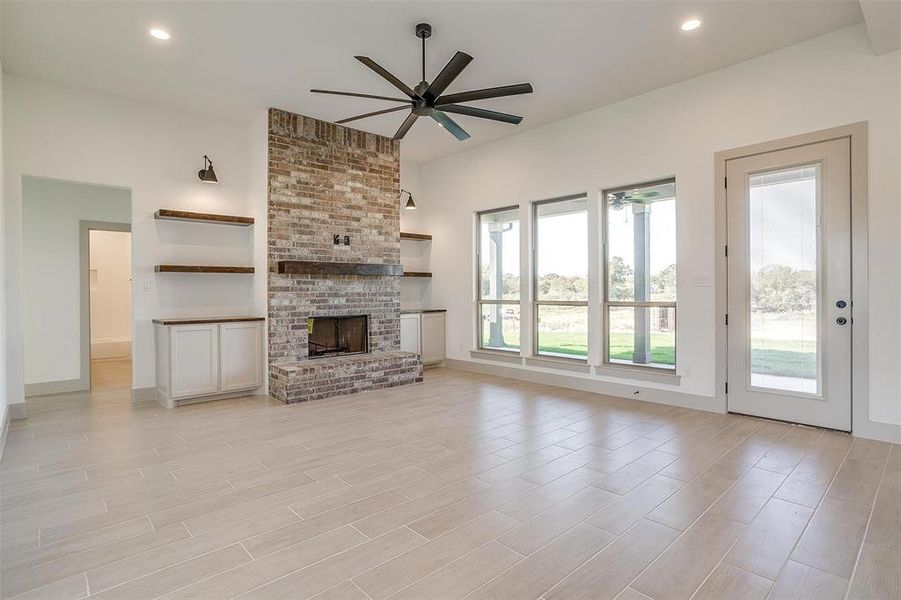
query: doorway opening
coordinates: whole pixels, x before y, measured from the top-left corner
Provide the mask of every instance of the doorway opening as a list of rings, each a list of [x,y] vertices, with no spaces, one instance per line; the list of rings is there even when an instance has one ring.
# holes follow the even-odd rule
[[[26,397],[81,393],[92,390],[92,357],[112,361],[103,365],[108,372],[97,383],[101,386],[113,381],[118,386],[131,386],[133,326],[131,288],[131,192],[127,188],[29,176],[22,176],[23,237],[22,252],[23,315],[25,390]],[[97,255],[92,268],[91,233],[119,233],[119,245],[110,258],[101,258],[101,237],[97,238]],[[94,320],[98,322],[92,337],[92,286],[95,292]]]
[[[92,228],[88,230],[89,277],[89,320],[90,384],[91,390],[131,388],[132,380],[132,357],[131,292],[132,271],[131,262],[131,232],[120,230],[121,224],[103,224],[119,226],[116,230]]]

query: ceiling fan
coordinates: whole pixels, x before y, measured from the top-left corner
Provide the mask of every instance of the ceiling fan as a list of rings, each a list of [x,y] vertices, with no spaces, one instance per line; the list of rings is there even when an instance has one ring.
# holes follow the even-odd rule
[[[419,117],[430,117],[460,140],[468,139],[470,135],[446,114],[452,113],[514,124],[520,123],[523,117],[465,105],[459,103],[530,93],[534,90],[529,82],[450,94],[442,94],[462,71],[474,58],[459,50],[430,84],[425,79],[425,40],[431,36],[432,28],[427,22],[415,25],[415,35],[422,40],[422,80],[412,89],[369,57],[359,56],[354,57],[374,71],[407,96],[402,98],[330,90],[312,89],[310,92],[401,102],[405,105],[367,113],[336,121],[340,124],[378,115],[410,109],[410,113],[393,136],[396,141],[402,139]]]

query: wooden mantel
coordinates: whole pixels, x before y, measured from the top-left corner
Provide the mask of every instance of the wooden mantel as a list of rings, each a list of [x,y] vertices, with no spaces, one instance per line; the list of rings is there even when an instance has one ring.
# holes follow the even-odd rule
[[[403,276],[404,272],[401,264],[352,263],[344,262],[299,261],[278,261],[278,273],[285,274],[337,275],[378,276]]]

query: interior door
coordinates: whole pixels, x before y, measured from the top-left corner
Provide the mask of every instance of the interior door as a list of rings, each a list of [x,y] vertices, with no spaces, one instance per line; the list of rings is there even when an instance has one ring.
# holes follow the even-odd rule
[[[851,427],[851,335],[852,323],[850,221],[850,139],[842,138],[727,161],[728,267],[728,411],[848,431]]]

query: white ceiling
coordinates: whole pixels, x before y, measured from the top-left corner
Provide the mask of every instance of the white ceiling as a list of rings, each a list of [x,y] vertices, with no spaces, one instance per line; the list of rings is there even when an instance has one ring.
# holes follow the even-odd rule
[[[447,92],[531,81],[533,95],[490,100],[472,104],[525,116],[522,125],[514,126],[457,115],[453,116],[473,137],[460,143],[430,120],[420,119],[402,142],[404,156],[421,163],[698,75],[862,21],[858,0],[760,0],[568,2],[552,0],[541,2],[261,2],[48,2],[2,1],[2,58],[5,71],[27,74],[168,107],[186,108],[245,123],[269,105],[332,121],[392,105],[379,101],[313,95],[309,88],[326,88],[395,96],[397,91],[353,58],[357,54],[368,55],[412,86],[420,79],[419,40],[412,35],[415,22],[429,21],[434,29],[428,48],[428,78],[433,77],[457,49],[476,57]],[[355,127],[392,136],[405,114],[396,113],[355,122]],[[146,35],[150,26],[166,27],[173,39],[163,44]],[[683,19],[696,16],[704,20],[702,28],[687,34],[678,29]]]

